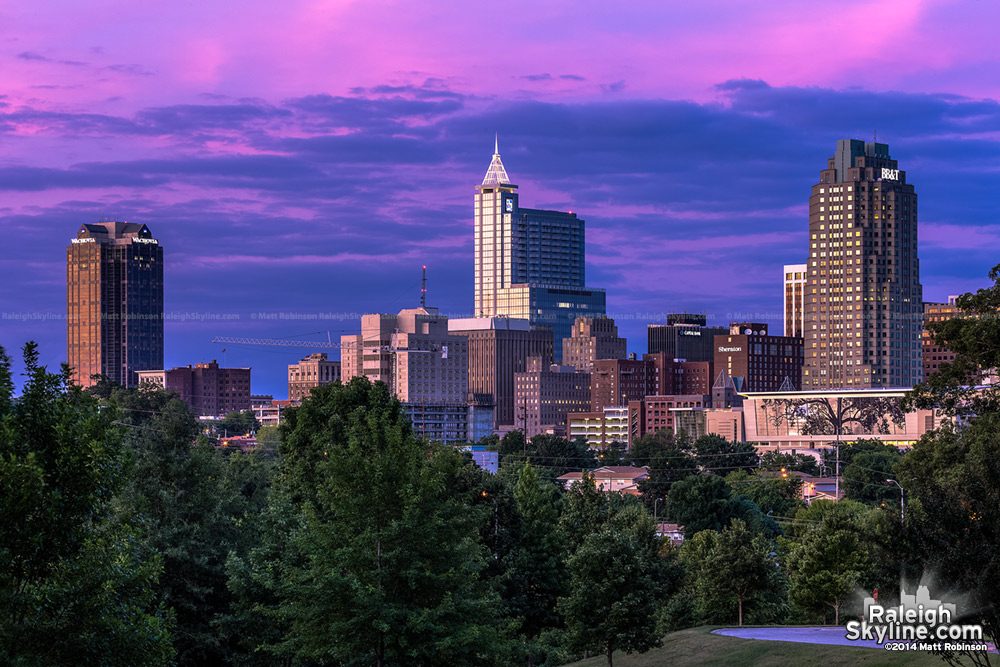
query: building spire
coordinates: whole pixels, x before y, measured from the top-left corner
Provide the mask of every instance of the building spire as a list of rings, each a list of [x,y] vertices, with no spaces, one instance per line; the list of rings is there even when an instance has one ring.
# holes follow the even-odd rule
[[[482,184],[488,185],[511,184],[501,160],[498,148],[498,134],[495,134],[495,148],[491,163]]]

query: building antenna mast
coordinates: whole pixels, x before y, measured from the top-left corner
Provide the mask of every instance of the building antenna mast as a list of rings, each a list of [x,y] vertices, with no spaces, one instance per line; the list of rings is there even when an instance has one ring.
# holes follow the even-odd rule
[[[426,307],[426,269],[426,265],[423,265],[422,268],[421,293],[421,307],[424,308]]]

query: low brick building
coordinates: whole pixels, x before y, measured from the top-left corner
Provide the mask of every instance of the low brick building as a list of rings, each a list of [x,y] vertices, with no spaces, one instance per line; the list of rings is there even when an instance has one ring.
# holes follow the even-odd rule
[[[210,362],[163,370],[138,371],[139,381],[153,383],[169,391],[176,392],[197,416],[224,416],[231,412],[251,410],[251,368],[220,368],[215,360]]]

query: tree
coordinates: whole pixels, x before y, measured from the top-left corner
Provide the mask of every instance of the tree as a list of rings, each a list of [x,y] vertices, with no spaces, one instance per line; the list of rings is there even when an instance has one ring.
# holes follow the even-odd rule
[[[243,555],[255,544],[248,526],[265,505],[273,464],[255,455],[224,455],[200,435],[200,424],[183,400],[152,385],[143,385],[136,389],[115,389],[106,407],[119,421],[129,425],[125,439],[135,455],[135,468],[119,500],[125,512],[142,518],[142,548],[148,555],[162,554],[163,571],[156,589],[159,599],[172,610],[176,618],[175,645],[179,665],[227,661],[235,647],[219,633],[218,624],[228,615],[234,599],[227,586],[226,562],[231,553]]]
[[[896,466],[903,457],[893,446],[881,452],[863,452],[852,457],[851,463],[842,469],[844,498],[874,505],[878,504],[887,505],[899,500],[899,489],[886,480],[896,476],[895,472]]]
[[[260,427],[260,423],[256,418],[252,410],[247,410],[240,412],[230,412],[222,419],[215,423],[215,431],[221,436],[241,436],[247,434],[255,433]]]
[[[24,346],[25,380],[21,396],[15,398],[9,357],[0,347],[0,610],[0,652],[12,664],[41,665],[99,664],[106,665],[166,664],[172,656],[169,616],[154,600],[154,587],[161,563],[154,556],[145,560],[137,547],[137,532],[129,517],[119,512],[112,501],[122,487],[130,466],[120,429],[100,411],[96,400],[70,384],[68,367],[56,376],[38,364],[37,346],[30,342]]]
[[[695,475],[675,484],[666,503],[666,514],[673,520],[684,527],[685,537],[689,538],[695,534],[704,530],[720,531],[734,519],[741,519],[755,532],[762,532],[771,537],[778,535],[781,531],[772,519],[764,515],[758,506],[746,496],[741,494],[734,495],[730,487],[723,478],[713,475]]]
[[[753,609],[756,621],[775,620],[783,614],[782,600],[784,596],[785,582],[775,560],[772,544],[765,536],[749,530],[745,522],[738,519],[721,531],[707,530],[698,533],[682,547],[682,558],[688,568],[691,585],[697,599],[701,617],[709,621],[730,621],[734,612],[738,624],[743,626],[744,612]]]
[[[802,435],[823,435],[838,436],[884,434],[891,434],[893,427],[902,429],[905,425],[905,413],[898,399],[874,397],[839,397],[833,398],[821,397],[794,399],[765,399],[763,405],[768,420],[774,427],[782,427],[794,422]]]
[[[986,382],[1000,367],[1000,264],[989,271],[993,286],[960,296],[956,302],[963,316],[927,325],[937,342],[956,354],[954,360],[916,386],[903,401],[906,408],[933,409],[950,418],[938,430],[925,434],[897,465],[897,477],[907,493],[905,533],[909,546],[910,566],[936,573],[940,586],[968,593],[969,607],[977,610],[974,622],[982,623],[987,640],[1000,641],[1000,603],[996,594],[1000,587],[1000,561],[994,557],[1000,519],[995,511],[1000,498],[1000,384]],[[979,652],[970,656],[975,664],[988,664],[989,657]],[[957,657],[945,654],[946,659],[955,664]]]
[[[863,538],[866,509],[858,503],[846,500],[835,503],[822,500],[815,502],[809,509],[800,511],[796,517],[800,541],[790,550],[787,561],[791,585],[790,600],[803,609],[812,610],[831,608],[834,613],[834,624],[839,626],[839,615],[844,601],[864,575],[868,567],[868,554]]]
[[[727,525],[731,518],[732,504],[731,500],[732,492],[721,477],[714,475],[695,475],[674,484],[666,504],[666,515],[684,527],[686,538],[704,530],[720,530]]]
[[[703,471],[722,476],[739,469],[751,470],[756,468],[759,464],[759,457],[755,447],[751,443],[735,442],[730,442],[721,436],[710,434],[697,439],[693,447],[696,460],[698,465]]]
[[[656,584],[652,571],[639,543],[625,532],[606,527],[589,535],[568,562],[570,573],[570,594],[561,601],[560,609],[565,616],[570,644],[579,650],[600,649],[607,657],[608,666],[613,667],[613,651],[644,652],[660,644],[656,620],[657,615]]]
[[[506,434],[500,442],[498,450],[502,466],[514,465],[519,470],[527,460],[533,461],[546,477],[552,480],[568,472],[592,469],[598,466],[594,451],[590,450],[582,439],[570,440],[561,437],[545,434],[536,435],[526,444],[520,430]]]
[[[279,656],[305,662],[354,662],[366,657],[380,667],[386,664],[490,664],[501,650],[495,630],[497,601],[480,577],[485,565],[477,536],[486,513],[482,505],[473,507],[450,491],[465,464],[463,458],[451,449],[418,440],[402,407],[383,384],[357,377],[346,385],[332,384],[314,389],[310,400],[287,412],[282,428],[282,454],[276,499],[289,504],[301,518],[290,539],[293,552],[282,562],[250,562],[252,571],[272,566],[278,573],[275,615],[284,632],[282,638],[268,648]]]
[[[557,610],[557,602],[564,592],[565,571],[563,562],[565,546],[558,522],[558,492],[552,484],[541,480],[530,463],[525,463],[513,493],[521,520],[521,529],[511,557],[511,566],[505,576],[504,601],[512,617],[518,622],[518,631],[524,637],[528,666],[532,666],[539,649],[537,642],[542,633],[561,624],[561,619]]]
[[[278,427],[273,425],[265,425],[257,429],[256,436],[256,440],[259,447],[265,450],[277,450],[280,444],[280,437]]]
[[[595,454],[598,466],[612,466],[627,465],[628,451],[627,444],[615,441],[602,448],[595,450]]]
[[[690,451],[689,443],[685,440],[675,437],[669,428],[640,437],[633,445],[632,458],[634,465],[648,467],[648,476],[639,482],[638,487],[644,504],[651,510],[657,510],[659,505],[663,505],[673,483],[698,473],[697,463]]]
[[[927,327],[933,336],[936,344],[943,346],[955,354],[954,362],[942,364],[939,370],[917,385],[906,397],[904,404],[907,409],[940,409],[946,414],[958,417],[972,417],[1000,412],[1000,384],[988,381],[1000,368],[1000,321],[997,316],[1000,309],[1000,264],[990,269],[989,278],[995,283],[990,287],[962,295],[955,302],[962,316],[942,321],[929,323]]]
[[[789,471],[797,471],[812,475],[818,475],[820,471],[815,457],[805,454],[793,454],[776,450],[772,450],[764,453],[761,457],[760,469],[765,470],[780,470],[783,468]]]
[[[609,495],[597,488],[596,481],[592,474],[584,473],[581,480],[572,484],[565,496],[565,503],[559,523],[566,538],[569,553],[575,552],[589,535],[599,531],[606,524],[610,511]]]
[[[996,593],[1000,588],[1000,562],[995,555],[1000,523],[996,508],[1000,502],[1000,413],[986,413],[978,416],[961,428],[949,423],[922,438],[897,466],[898,476],[907,494],[905,530],[911,547],[910,557],[923,572],[935,573],[938,585],[949,590],[966,592],[968,601],[965,607],[979,610],[975,620],[960,619],[956,622],[981,622],[988,637],[1000,640],[1000,605]],[[986,664],[981,657],[978,664]]]
[[[780,517],[793,517],[796,512],[806,506],[801,497],[802,481],[799,476],[792,474],[783,474],[779,471],[759,471],[753,474],[740,470],[733,472],[726,476],[726,481],[734,493],[744,495],[756,505],[762,512]]]

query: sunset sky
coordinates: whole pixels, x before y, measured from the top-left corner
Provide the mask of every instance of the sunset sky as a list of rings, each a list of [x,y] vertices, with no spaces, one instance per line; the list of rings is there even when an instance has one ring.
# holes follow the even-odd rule
[[[0,343],[12,351],[31,338],[41,343],[44,362],[54,367],[66,359],[65,248],[81,223],[113,218],[148,224],[166,256],[166,367],[211,360],[254,368],[253,391],[286,398],[286,366],[310,350],[211,344],[215,335],[283,337],[330,329],[335,336],[358,330],[363,312],[394,312],[419,303],[421,265],[428,265],[428,302],[450,315],[468,315],[472,307],[472,197],[489,164],[496,132],[507,171],[520,188],[522,206],[574,211],[587,221],[587,283],[608,289],[608,309],[634,352],[643,352],[649,315],[702,310],[717,324],[735,314],[759,314],[780,332],[781,265],[806,259],[807,197],[839,138],[885,141],[918,193],[921,281],[928,301],[986,286],[988,269],[1000,261],[1000,39],[1000,5],[986,1],[674,2],[330,2],[233,0],[200,2],[14,1],[0,4]],[[253,319],[258,313],[298,313],[305,319]],[[229,319],[183,321],[186,313]]]

